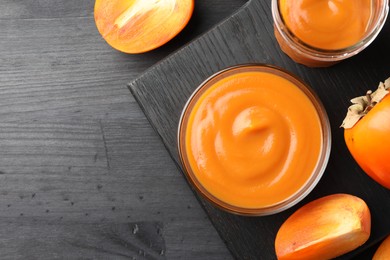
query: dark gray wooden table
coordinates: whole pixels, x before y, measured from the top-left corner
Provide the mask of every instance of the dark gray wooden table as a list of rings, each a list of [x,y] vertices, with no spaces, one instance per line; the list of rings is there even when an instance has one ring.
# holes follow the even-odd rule
[[[143,55],[126,55],[113,50],[101,38],[95,27],[93,16],[94,0],[0,0],[0,259],[215,259],[230,259],[231,256],[182,176],[126,87],[127,83],[138,76],[146,69],[210,28],[246,2],[242,0],[197,0],[195,13],[188,27],[175,39],[158,50]]]

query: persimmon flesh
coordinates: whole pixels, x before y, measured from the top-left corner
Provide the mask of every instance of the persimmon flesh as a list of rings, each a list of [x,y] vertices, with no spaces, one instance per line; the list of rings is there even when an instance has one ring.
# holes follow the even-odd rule
[[[355,104],[350,107],[347,117],[344,122],[352,115],[353,119],[354,106],[361,106],[367,112],[361,111],[358,113],[360,117],[357,122],[350,127],[345,127],[344,135],[346,144],[354,159],[364,171],[372,178],[386,188],[390,189],[390,105],[390,94],[387,93],[390,91],[390,78],[381,84],[377,91],[373,93],[369,93],[365,96],[351,100]]]
[[[118,50],[127,53],[141,53],[149,51],[159,47],[175,37],[187,24],[193,12],[194,6],[194,0],[96,0],[95,4],[94,13],[95,22],[99,32],[109,45]]]
[[[283,223],[278,232],[275,241],[275,249],[278,260],[314,259],[319,260],[331,259],[351,251],[365,243],[369,239],[371,228],[371,216],[370,211],[366,203],[361,199],[355,196],[347,194],[333,194],[313,201],[303,206],[294,213]]]

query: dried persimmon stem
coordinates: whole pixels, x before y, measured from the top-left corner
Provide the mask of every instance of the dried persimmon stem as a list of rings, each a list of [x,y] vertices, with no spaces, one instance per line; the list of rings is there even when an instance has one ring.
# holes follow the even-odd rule
[[[368,90],[365,96],[358,97],[351,100],[352,104],[349,108],[346,116],[341,126],[346,129],[352,128],[359,120],[363,117],[379,102],[390,92],[390,78],[383,83],[380,83],[377,90],[375,92]]]

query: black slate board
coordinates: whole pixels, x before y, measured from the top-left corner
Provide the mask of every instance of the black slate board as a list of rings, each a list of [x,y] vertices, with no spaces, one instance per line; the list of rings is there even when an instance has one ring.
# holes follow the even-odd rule
[[[199,199],[214,225],[232,253],[238,259],[275,259],[274,238],[281,223],[295,210],[308,202],[325,195],[342,192],[356,195],[365,200],[371,209],[372,217],[372,234],[366,245],[340,258],[350,259],[390,233],[390,191],[380,186],[363,173],[351,157],[344,143],[343,130],[339,128],[349,104],[349,99],[363,93],[370,88],[376,88],[377,84],[390,76],[390,22],[388,21],[375,42],[360,54],[331,68],[319,69],[308,68],[293,62],[279,49],[273,34],[270,0],[252,0],[228,19],[204,35],[158,64],[128,85],[151,124],[160,136],[175,162],[180,167],[176,145],[176,136],[178,123],[181,111],[186,101],[194,89],[205,79],[219,70],[233,65],[245,63],[266,63],[282,67],[296,74],[309,84],[317,92],[328,112],[332,130],[332,152],[326,172],[317,186],[306,199],[291,209],[275,215],[264,217],[245,217],[233,215],[217,209],[201,198]]]

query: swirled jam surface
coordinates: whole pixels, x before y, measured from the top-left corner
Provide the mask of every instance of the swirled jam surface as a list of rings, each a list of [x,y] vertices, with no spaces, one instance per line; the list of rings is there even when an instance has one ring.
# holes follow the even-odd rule
[[[361,40],[365,33],[370,21],[372,9],[372,0],[279,0],[279,7],[283,18],[287,26],[295,36],[307,44],[321,49],[332,50],[345,48],[353,45]]]
[[[279,76],[266,72],[251,71],[238,73],[219,80],[207,89],[200,97],[190,113],[185,134],[186,150],[190,166],[197,180],[207,191],[220,200],[231,205],[247,208],[262,208],[284,201],[295,193],[307,182],[316,166],[320,156],[322,145],[322,132],[318,113],[310,100],[299,88],[289,81]]]

